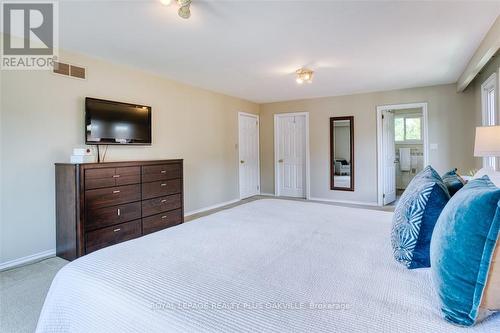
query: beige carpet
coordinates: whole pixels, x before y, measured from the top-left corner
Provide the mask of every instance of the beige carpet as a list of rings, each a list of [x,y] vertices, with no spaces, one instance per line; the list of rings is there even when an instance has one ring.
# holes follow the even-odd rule
[[[52,280],[59,269],[60,269],[68,262],[57,257],[48,259],[43,261],[7,271],[0,272],[0,333],[27,332],[34,332],[41,309]],[[185,219],[188,221],[226,209],[231,208],[252,201],[271,197],[257,196],[226,206],[194,215]],[[390,211],[394,210],[394,207],[377,207],[349,204],[344,204],[326,203],[328,204],[359,208]],[[291,200],[297,200],[304,201],[304,199],[296,199],[288,198]]]

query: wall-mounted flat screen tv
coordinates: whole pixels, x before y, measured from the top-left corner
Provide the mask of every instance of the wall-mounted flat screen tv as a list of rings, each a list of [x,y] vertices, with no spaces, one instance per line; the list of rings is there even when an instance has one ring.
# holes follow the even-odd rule
[[[151,126],[151,107],[147,106],[125,103],[104,100],[87,97],[85,100],[85,130],[86,136],[85,140],[87,145],[151,145],[151,139],[152,135]]]

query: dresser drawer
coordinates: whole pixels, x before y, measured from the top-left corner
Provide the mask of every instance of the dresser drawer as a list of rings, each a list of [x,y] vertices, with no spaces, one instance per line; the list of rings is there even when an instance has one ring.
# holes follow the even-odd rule
[[[133,184],[137,184],[141,182],[141,172],[139,166],[132,167],[111,168],[93,169],[85,169],[85,189],[93,189],[116,186],[128,185]]]
[[[101,169],[89,169],[85,170],[85,189],[93,189],[107,187],[115,186],[116,182],[114,177],[115,173],[115,168],[103,168]]]
[[[114,244],[115,244],[141,236],[141,219],[117,225],[96,230],[86,233],[86,241],[85,243],[86,253],[89,253]]]
[[[146,200],[142,202],[142,212],[143,216],[148,216],[152,215],[157,214],[179,208],[182,206],[182,199],[181,194],[176,194],[174,195],[162,197]]]
[[[158,165],[142,166],[142,182],[150,182],[162,180],[167,180],[172,179],[181,178],[181,164],[177,163],[174,164]]]
[[[176,210],[164,213],[151,216],[143,219],[143,223],[142,228],[143,234],[147,234],[177,225],[182,223],[182,212],[181,208]]]
[[[161,181],[148,183],[143,183],[142,188],[142,196],[143,200],[149,199],[162,196],[179,193],[181,192],[181,179],[176,179],[172,180]]]
[[[116,168],[115,171],[115,175],[116,185],[118,186],[134,184],[137,184],[141,182],[141,171],[139,166],[135,167],[128,167]]]
[[[118,205],[132,202],[141,200],[141,187],[138,183],[138,185],[131,185],[115,187],[85,191],[85,196],[87,212],[94,209],[110,206]]]
[[[131,203],[122,205],[107,207],[96,209],[91,209],[87,211],[87,218],[85,226],[86,230],[91,230],[105,227],[141,218],[141,202]]]

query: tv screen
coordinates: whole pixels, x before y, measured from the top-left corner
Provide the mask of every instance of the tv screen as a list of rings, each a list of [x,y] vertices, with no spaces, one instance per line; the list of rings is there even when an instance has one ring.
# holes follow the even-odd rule
[[[86,144],[93,145],[133,144],[140,145],[151,145],[151,107],[147,106],[116,102],[92,98],[87,97],[85,101],[85,114]]]

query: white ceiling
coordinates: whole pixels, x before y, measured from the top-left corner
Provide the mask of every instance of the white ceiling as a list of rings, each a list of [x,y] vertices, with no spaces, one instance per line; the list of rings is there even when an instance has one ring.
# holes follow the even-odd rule
[[[193,0],[192,17],[186,21],[176,15],[177,5],[166,7],[155,1],[102,1],[67,1],[60,3],[60,43],[63,48],[137,67],[185,83],[257,102],[268,102],[451,83],[456,81],[481,41],[500,12],[500,1],[436,2],[384,1],[211,1]],[[300,86],[295,83],[294,71],[304,65],[316,71],[313,83]]]

